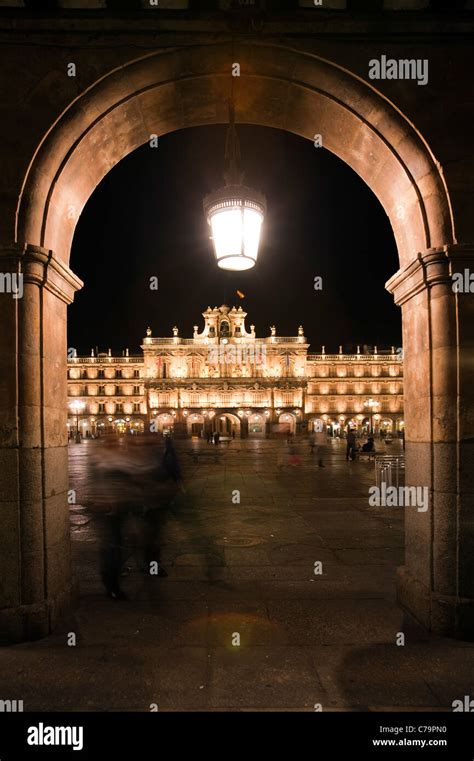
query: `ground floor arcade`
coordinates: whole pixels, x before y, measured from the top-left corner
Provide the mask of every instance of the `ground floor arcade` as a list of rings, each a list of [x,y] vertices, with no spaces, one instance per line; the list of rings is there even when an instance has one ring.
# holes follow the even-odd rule
[[[78,432],[81,438],[93,438],[110,433],[123,434],[127,433],[138,434],[150,429],[163,434],[172,434],[180,438],[187,437],[205,438],[208,433],[218,432],[223,437],[234,438],[270,438],[280,435],[302,435],[325,430],[329,436],[343,436],[348,426],[361,436],[368,435],[371,430],[377,435],[398,436],[404,431],[404,423],[403,414],[386,414],[375,415],[371,418],[360,414],[332,415],[302,414],[300,410],[284,409],[270,411],[257,409],[233,410],[223,408],[208,410],[153,410],[149,415],[117,416],[106,415],[88,416],[77,416],[71,415],[68,419],[68,438],[77,438]]]

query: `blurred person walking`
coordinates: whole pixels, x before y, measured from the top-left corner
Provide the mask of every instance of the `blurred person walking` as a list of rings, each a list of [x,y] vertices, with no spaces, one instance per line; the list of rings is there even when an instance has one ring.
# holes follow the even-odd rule
[[[355,433],[353,429],[349,428],[347,432],[346,460],[347,461],[351,460],[355,460],[356,454],[356,438]]]
[[[314,439],[316,447],[316,451],[318,459],[318,467],[323,468],[325,467],[324,463],[324,459],[327,453],[327,430],[316,430],[314,435]]]

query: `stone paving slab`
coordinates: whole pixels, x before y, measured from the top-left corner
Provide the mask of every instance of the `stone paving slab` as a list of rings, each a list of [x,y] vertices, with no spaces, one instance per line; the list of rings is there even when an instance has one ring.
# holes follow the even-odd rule
[[[335,599],[329,600],[313,599],[294,601],[271,601],[268,605],[270,619],[285,627],[289,642],[300,645],[321,644],[336,645],[348,643],[355,645],[368,642],[381,643],[395,640],[397,632],[402,631],[403,613],[389,601],[378,599]]]
[[[325,693],[311,662],[310,654],[300,648],[288,647],[243,648],[239,650],[226,648],[215,648],[212,659],[212,684],[210,696],[211,706],[218,709],[267,708],[271,705],[275,710],[292,708],[300,710],[314,709],[314,703],[321,701]]]

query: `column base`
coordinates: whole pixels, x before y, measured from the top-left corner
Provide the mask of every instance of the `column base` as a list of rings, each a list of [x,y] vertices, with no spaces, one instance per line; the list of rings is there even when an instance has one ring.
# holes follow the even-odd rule
[[[40,603],[19,606],[14,608],[7,608],[0,610],[0,645],[6,645],[36,640],[46,637],[54,631],[62,620],[69,616],[78,604],[79,598],[77,585],[73,584],[69,589],[54,598],[48,599]]]
[[[474,599],[442,595],[431,591],[417,579],[410,575],[405,567],[399,567],[397,571],[397,598],[399,605],[426,629],[438,635],[469,641],[474,641]]]

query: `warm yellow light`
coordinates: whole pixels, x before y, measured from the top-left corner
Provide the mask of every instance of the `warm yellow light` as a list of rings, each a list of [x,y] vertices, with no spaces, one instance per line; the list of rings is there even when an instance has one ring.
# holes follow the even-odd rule
[[[77,415],[84,410],[85,406],[85,403],[81,401],[77,400],[72,402],[69,406],[73,413]]]
[[[257,260],[263,214],[255,208],[245,208],[236,202],[235,206],[210,213],[209,219],[212,231],[212,238],[218,266],[226,270],[240,271],[252,268]]]

